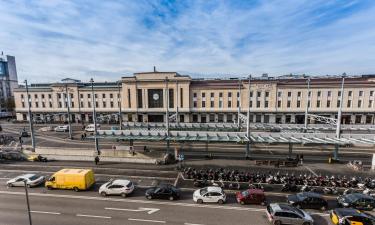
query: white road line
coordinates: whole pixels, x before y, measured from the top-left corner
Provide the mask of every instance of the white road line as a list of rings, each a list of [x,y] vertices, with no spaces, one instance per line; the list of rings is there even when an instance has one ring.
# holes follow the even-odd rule
[[[310,167],[306,166],[303,166],[313,174],[316,176],[317,176],[319,175],[315,173]]]
[[[40,211],[29,211],[32,213],[47,214],[59,215],[62,214],[58,212],[54,212]]]
[[[166,221],[152,220],[142,219],[128,218],[129,221],[135,221],[144,222],[159,223],[166,223]]]
[[[184,225],[203,225],[205,224],[201,224],[189,223],[184,223]]]
[[[80,214],[76,214],[77,217],[86,217],[97,218],[110,219],[113,218],[108,216],[104,216],[90,215]]]

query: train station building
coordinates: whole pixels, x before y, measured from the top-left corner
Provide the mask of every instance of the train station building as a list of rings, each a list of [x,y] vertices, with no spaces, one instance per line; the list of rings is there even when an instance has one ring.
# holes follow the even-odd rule
[[[114,82],[86,82],[68,78],[55,83],[44,83],[32,84],[28,86],[28,96],[25,85],[14,90],[17,120],[22,121],[28,120],[28,109],[27,102],[29,97],[34,120],[38,122],[63,121],[67,120],[68,103],[72,122],[92,122],[93,105],[95,106],[97,115],[99,121],[119,121],[119,114],[124,122],[165,122],[167,113],[170,120],[183,123],[236,123],[240,120],[246,120],[247,109],[250,105],[250,123],[281,123],[300,124],[304,123],[307,104],[309,113],[331,118],[337,118],[337,113],[341,103],[341,97],[343,93],[342,112],[342,124],[374,124],[375,108],[374,104],[375,96],[375,75],[346,76],[344,82],[344,92],[341,93],[342,76],[311,77],[303,76],[291,76],[270,77],[265,75],[251,78],[249,83],[249,79],[231,78],[205,79],[198,79],[175,72],[159,72],[155,70],[151,72],[135,73],[130,76],[125,76]]]

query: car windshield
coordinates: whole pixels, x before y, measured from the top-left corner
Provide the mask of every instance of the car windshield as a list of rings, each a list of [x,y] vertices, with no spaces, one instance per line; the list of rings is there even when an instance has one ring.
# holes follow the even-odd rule
[[[132,182],[130,182],[125,186],[128,188],[129,188],[133,185]]]
[[[205,195],[208,191],[207,192],[207,188],[204,188],[200,190],[200,194],[201,196]]]
[[[33,181],[34,180],[38,179],[40,177],[38,175],[34,175],[30,177],[29,176],[29,180]]]
[[[306,197],[305,193],[298,193],[296,194],[298,198],[302,200],[306,198]]]
[[[246,197],[250,195],[249,191],[244,191],[240,194],[242,194],[242,196]]]
[[[359,198],[355,195],[346,195],[345,198],[352,202],[354,202]]]

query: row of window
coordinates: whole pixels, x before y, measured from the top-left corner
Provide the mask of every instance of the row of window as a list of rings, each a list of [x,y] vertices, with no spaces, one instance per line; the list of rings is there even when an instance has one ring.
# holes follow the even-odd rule
[[[107,93],[102,93],[101,95],[102,99],[104,99],[108,96],[112,99],[114,95],[113,93],[109,93],[109,95],[105,94]],[[66,98],[66,94],[64,93],[57,93],[56,95],[58,99],[65,98]],[[48,95],[42,94],[40,94],[41,99],[45,99],[46,95],[50,100],[52,98],[52,94],[46,94]],[[89,93],[87,94],[86,94],[88,99],[91,99],[91,94]],[[74,98],[74,94],[70,93],[70,99],[72,99]],[[39,98],[38,94],[34,94],[34,98],[37,99]],[[84,94],[80,94],[80,98],[82,99],[84,98]],[[21,94],[21,99],[24,99],[24,94]],[[99,95],[97,94],[95,94],[95,98],[98,98]],[[117,98],[120,98],[120,94],[117,94]],[[30,93],[28,97],[31,98],[31,97]]]
[[[358,91],[358,97],[363,97],[364,95],[364,91]],[[348,97],[352,97],[353,95],[353,91],[347,91]],[[321,97],[322,95],[322,91],[317,91],[317,97]],[[331,97],[332,95],[332,91],[327,91],[327,97]],[[287,92],[287,97],[292,97],[292,92],[290,91]],[[302,92],[300,91],[297,92],[297,97],[301,97],[302,96]],[[370,91],[369,94],[370,97],[374,97],[374,91]],[[278,93],[278,97],[282,97],[282,91],[279,91]],[[342,96],[341,95],[341,91],[338,91],[337,94],[338,97]],[[311,97],[311,91],[309,91],[309,97]],[[251,98],[252,96],[252,91],[250,94]],[[259,95],[259,91],[258,94]],[[267,92],[265,93],[267,94]],[[259,97],[261,96],[257,96]],[[269,96],[265,96],[267,97]]]
[[[51,101],[47,102],[49,103],[43,102],[42,101],[40,105],[38,101],[35,101],[34,104],[35,108],[44,108],[48,107],[49,108],[53,108],[53,105]],[[112,101],[110,101],[108,105],[106,101],[102,101],[102,108],[113,108],[115,107],[115,103]],[[68,103],[65,101],[64,103],[60,101],[59,100],[57,108],[63,108],[63,103],[64,105],[65,109],[66,108],[68,107]],[[91,101],[88,101],[86,105],[89,108],[93,107]],[[85,108],[85,104],[82,100],[80,103],[80,107],[83,108]],[[75,105],[73,101],[70,102],[70,107],[74,109]],[[25,102],[23,101],[22,103],[22,107],[25,108],[26,106]],[[96,106],[94,107],[99,107],[99,103],[100,102],[96,101]],[[116,106],[116,107],[120,107],[120,103],[118,102]]]

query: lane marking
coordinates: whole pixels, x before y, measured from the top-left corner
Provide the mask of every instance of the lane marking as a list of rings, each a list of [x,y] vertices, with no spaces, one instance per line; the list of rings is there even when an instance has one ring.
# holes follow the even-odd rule
[[[58,212],[54,212],[40,211],[29,211],[32,213],[47,214],[59,215],[62,214]]]
[[[107,207],[103,209],[107,210],[122,211],[139,212],[146,212],[146,210],[148,214],[151,214],[156,212],[160,210],[161,209],[153,208],[146,208],[140,207],[137,209],[131,209],[119,208],[115,208]]]
[[[318,174],[314,172],[311,168],[305,165],[303,166],[313,174],[316,176],[318,176]]]
[[[189,223],[184,223],[184,225],[203,225],[205,224],[201,224]]]
[[[132,218],[128,218],[129,221],[134,221],[145,222],[160,223],[166,223],[166,221],[153,220],[141,219]]]
[[[110,219],[113,218],[108,216],[104,216],[90,215],[80,214],[76,214],[77,217],[84,217],[99,218],[106,219]]]

